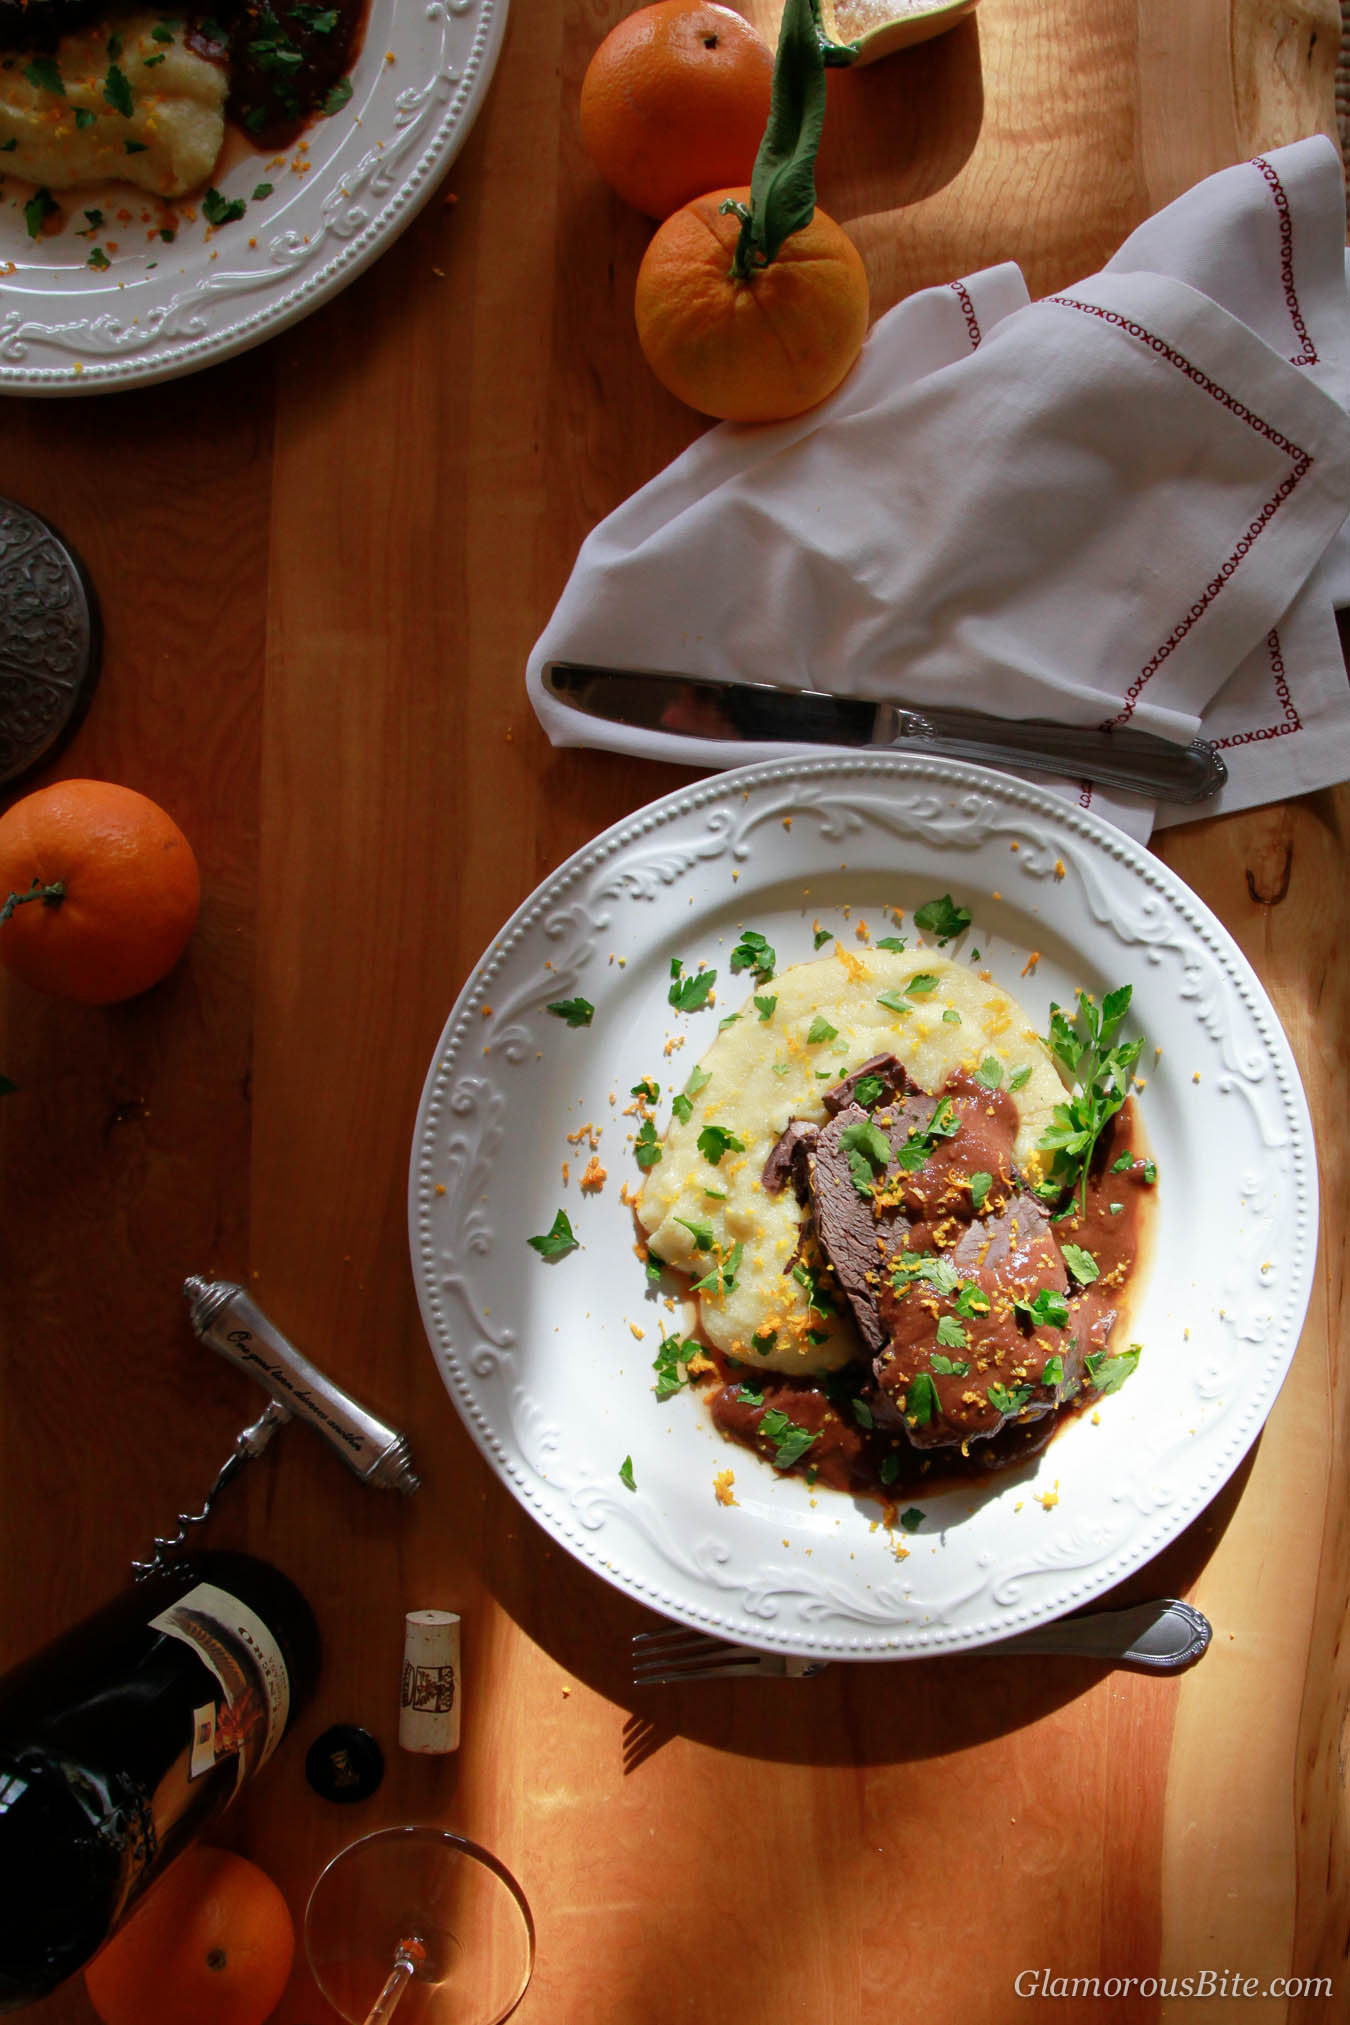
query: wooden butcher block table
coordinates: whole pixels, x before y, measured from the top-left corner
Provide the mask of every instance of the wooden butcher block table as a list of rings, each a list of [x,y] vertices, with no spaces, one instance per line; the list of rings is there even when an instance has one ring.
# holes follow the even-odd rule
[[[694,775],[546,744],[525,699],[522,668],[586,533],[703,426],[650,378],[631,332],[632,281],[650,228],[602,187],[580,148],[575,110],[584,64],[620,6],[514,0],[505,49],[482,115],[437,200],[372,270],[303,324],[228,364],[152,389],[71,401],[6,400],[2,491],[52,518],[85,557],[105,605],[105,674],[87,720],[49,775],[104,774],[166,803],[198,849],[206,898],[183,966],[145,999],[100,1012],[5,993],[3,1140],[3,1660],[8,1665],[125,1584],[131,1559],[197,1500],[261,1395],[191,1339],[178,1286],[194,1270],[240,1277],[309,1354],[409,1434],[425,1483],[411,1501],[362,1489],[310,1433],[292,1426],[224,1497],[210,1537],[275,1559],[312,1598],[328,1653],[319,1694],[260,1781],[213,1832],[278,1878],[298,1921],[317,1870],[356,1832],[398,1820],[437,1820],[489,1846],[523,1881],[539,1931],[525,2021],[994,2025],[1037,2008],[1014,1991],[1017,1975],[1332,1977],[1335,1996],[1240,2004],[1243,2017],[1341,2019],[1350,2007],[1350,1871],[1345,1832],[1346,1380],[1341,1362],[1350,796],[1344,789],[1167,831],[1157,849],[1227,925],[1272,997],[1300,1064],[1322,1152],[1322,1253],[1303,1340],[1263,1436],[1230,1486],[1128,1593],[1189,1595],[1215,1625],[1209,1655],[1178,1680],[1076,1661],[970,1658],[833,1667],[820,1678],[634,1692],[627,1642],[653,1618],[557,1548],[502,1488],[457,1418],[425,1343],[408,1263],[405,1191],[413,1113],[442,1022],[481,951],[542,876],[609,823]],[[1009,258],[1038,295],[1095,270],[1139,220],[1209,172],[1320,129],[1332,135],[1339,20],[1334,0],[987,0],[950,35],[833,81],[820,200],[858,239],[878,313],[913,289]],[[465,1622],[464,1742],[456,1757],[414,1760],[395,1746],[404,1610],[452,1606]],[[306,1746],[334,1720],[365,1725],[386,1747],[385,1782],[358,1807],[327,1805],[304,1782]],[[1230,2017],[1231,1999],[1056,2001],[1060,2020]],[[331,2019],[298,1954],[281,2025]],[[49,2025],[93,2018],[78,1980],[34,2010]]]

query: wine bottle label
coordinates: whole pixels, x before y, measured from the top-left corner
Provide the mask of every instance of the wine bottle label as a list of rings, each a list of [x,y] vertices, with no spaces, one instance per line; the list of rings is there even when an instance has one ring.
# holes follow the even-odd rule
[[[223,1704],[195,1711],[189,1777],[199,1777],[225,1756],[236,1757],[236,1790],[265,1763],[285,1730],[290,1704],[290,1682],[283,1656],[268,1626],[238,1598],[212,1584],[202,1582],[184,1594],[150,1621],[152,1627],[192,1647],[222,1688]]]

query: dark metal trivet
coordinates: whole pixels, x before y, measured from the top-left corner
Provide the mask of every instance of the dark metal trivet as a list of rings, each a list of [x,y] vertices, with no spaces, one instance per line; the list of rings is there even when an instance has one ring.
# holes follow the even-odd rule
[[[101,627],[97,596],[84,566],[50,525],[28,509],[0,497],[0,787],[11,784],[49,758],[80,721],[99,676]]]

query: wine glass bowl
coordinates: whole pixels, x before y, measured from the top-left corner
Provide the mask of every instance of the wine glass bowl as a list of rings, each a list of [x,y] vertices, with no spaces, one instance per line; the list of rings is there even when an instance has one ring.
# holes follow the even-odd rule
[[[309,1967],[323,1996],[350,2025],[366,2025],[400,1958],[408,1963],[380,2018],[397,2008],[400,2025],[499,2025],[516,2009],[529,1982],[534,1960],[534,1926],[524,1892],[502,1863],[479,1845],[432,1825],[401,1825],[373,1831],[340,1851],[322,1871],[311,1892],[303,1923]]]

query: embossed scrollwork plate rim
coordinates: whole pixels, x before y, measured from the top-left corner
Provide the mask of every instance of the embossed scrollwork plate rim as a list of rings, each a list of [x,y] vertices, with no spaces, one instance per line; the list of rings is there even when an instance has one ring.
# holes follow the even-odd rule
[[[201,217],[181,224],[175,245],[166,248],[139,226],[127,226],[106,272],[87,267],[88,242],[68,230],[36,247],[26,234],[21,210],[11,205],[0,223],[0,392],[57,397],[155,384],[227,359],[297,323],[358,277],[402,233],[430,197],[467,138],[491,82],[505,33],[509,0],[373,0],[348,105],[308,129],[305,173],[269,169],[266,156],[248,154],[220,177],[222,195],[249,204],[244,221],[209,234]],[[127,202],[126,188],[110,185],[110,192],[70,192],[71,206]],[[274,197],[254,203],[250,194],[262,178],[273,181]]]
[[[669,1618],[762,1647],[825,1657],[877,1659],[973,1648],[1087,1605],[1155,1555],[1218,1493],[1264,1425],[1298,1341],[1316,1262],[1317,1186],[1310,1120],[1291,1051],[1260,983],[1224,927],[1165,865],[1105,823],[1040,789],[974,766],[889,755],[836,756],[740,768],[661,799],[606,831],[545,880],[502,929],[463,988],[429,1066],[413,1140],[409,1182],[410,1256],[425,1330],[450,1397],[494,1471],[549,1533],[595,1572]],[[1131,981],[1145,1050],[1143,1114],[1159,1170],[1160,1213],[1130,1330],[1145,1352],[1129,1384],[1062,1429],[1035,1463],[986,1485],[926,1497],[917,1532],[888,1534],[874,1506],[804,1486],[721,1441],[688,1391],[658,1407],[650,1367],[660,1333],[679,1324],[645,1282],[618,1186],[636,1183],[629,1090],[655,1073],[668,1100],[744,993],[725,965],[742,926],[760,928],[785,964],[811,957],[817,921],[858,951],[857,921],[949,891],[974,909],[974,926],[952,952],[1015,993],[1043,1032],[1049,1002]],[[666,1002],[671,958],[721,964],[720,1005],[683,1017]],[[526,1245],[566,1206],[581,1249],[549,1265]],[[592,1026],[573,1030],[545,1008],[579,993],[596,1006]],[[577,1188],[594,1139],[607,1177],[599,1194]],[[732,1467],[737,1505],[716,1502],[712,1478]],[[618,1477],[631,1455],[636,1490]]]

